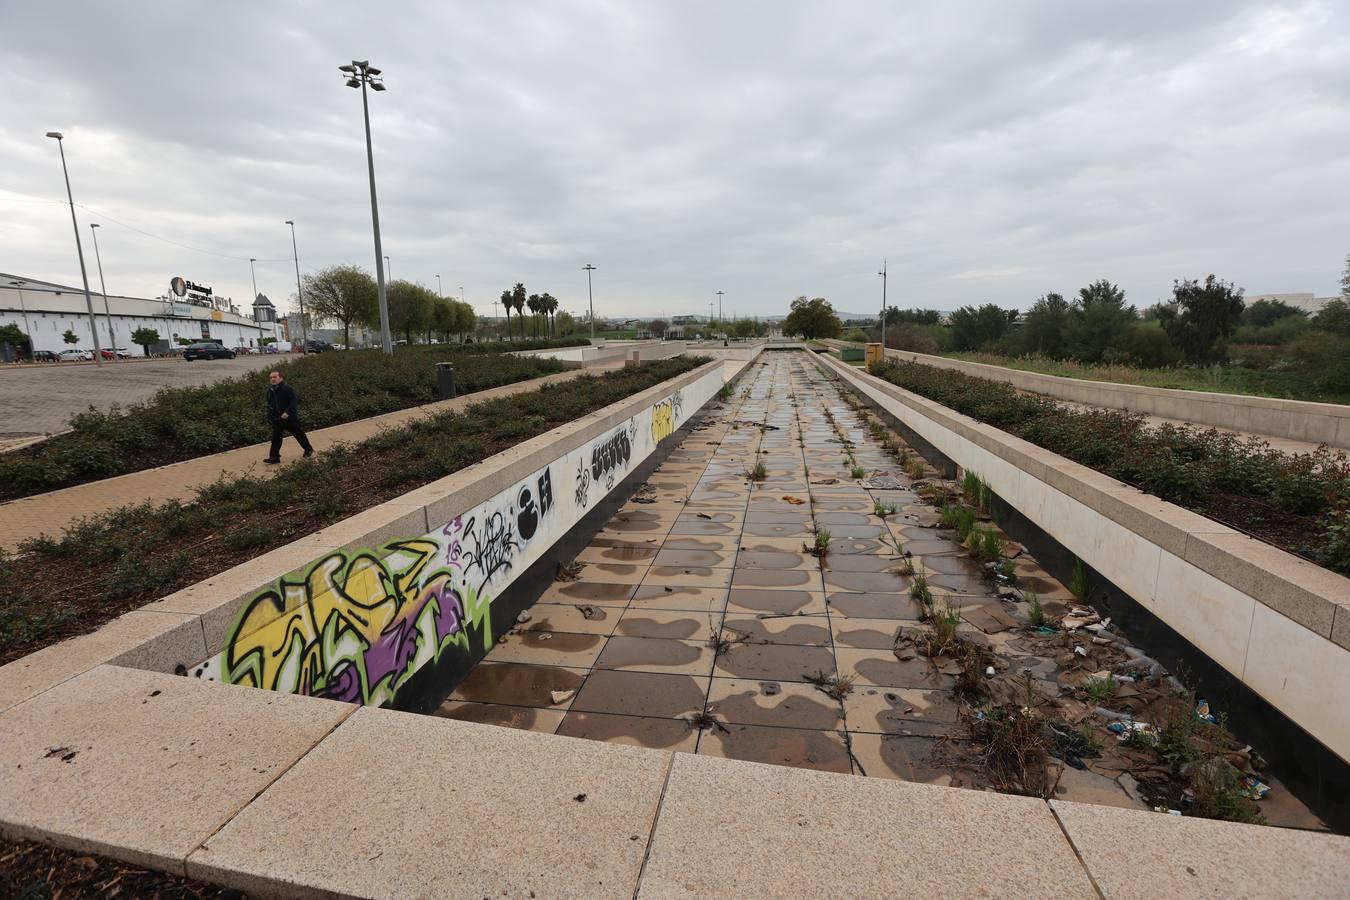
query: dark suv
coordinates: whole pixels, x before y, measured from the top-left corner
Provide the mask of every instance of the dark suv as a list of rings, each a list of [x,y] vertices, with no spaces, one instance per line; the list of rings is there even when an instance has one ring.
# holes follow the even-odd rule
[[[200,342],[192,344],[185,348],[182,355],[184,360],[189,361],[201,359],[233,359],[236,355],[234,351],[225,348],[219,344],[212,342]]]

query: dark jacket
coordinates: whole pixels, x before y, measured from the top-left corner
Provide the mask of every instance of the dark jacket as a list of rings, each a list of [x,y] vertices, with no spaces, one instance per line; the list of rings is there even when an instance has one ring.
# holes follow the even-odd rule
[[[269,422],[279,422],[283,413],[288,414],[287,421],[295,422],[299,420],[298,399],[298,394],[287,382],[283,381],[276,385],[269,385],[266,396],[267,411]]]

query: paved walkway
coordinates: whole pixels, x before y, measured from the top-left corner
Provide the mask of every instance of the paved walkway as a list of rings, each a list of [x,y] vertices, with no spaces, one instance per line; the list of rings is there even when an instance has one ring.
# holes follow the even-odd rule
[[[896,548],[898,541],[927,572],[934,592],[969,606],[971,618],[1000,602],[980,570],[956,543],[929,527],[937,515],[909,489],[910,481],[861,425],[834,386],[800,353],[773,353],[737,388],[738,396],[702,430],[693,432],[648,480],[648,488],[623,507],[576,560],[585,564],[578,582],[554,584],[531,610],[531,619],[492,650],[439,710],[441,716],[642,746],[831,771],[946,784],[965,783],[953,769],[933,760],[938,737],[954,729],[957,719],[952,676],[939,673],[924,659],[901,662],[893,651],[898,628],[920,624]],[[1047,604],[1071,596],[1028,558],[1020,565],[1023,576],[1036,581]],[[831,535],[827,567],[803,548],[827,530]],[[811,682],[856,679],[840,700]],[[745,475],[758,461],[766,466],[766,479],[752,487]],[[869,483],[850,478],[854,464],[872,473]],[[883,520],[873,512],[879,502],[897,508]],[[853,462],[845,458],[842,438],[853,444]]]
[[[92,482],[0,504],[0,549],[12,550],[23,540],[44,534],[56,535],[76,520],[133,503],[191,499],[199,487],[226,475],[255,475],[268,477],[278,470],[261,462],[270,448],[266,442],[156,468]],[[618,361],[584,369],[572,370],[331,427],[307,432],[313,446],[319,453],[339,442],[355,443],[423,416],[461,409],[469,404],[530,390],[621,365]],[[299,456],[299,446],[287,435],[282,452],[283,460]]]

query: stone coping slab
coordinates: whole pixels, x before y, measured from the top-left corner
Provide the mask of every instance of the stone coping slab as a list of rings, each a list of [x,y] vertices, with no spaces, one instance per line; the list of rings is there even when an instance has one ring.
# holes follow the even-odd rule
[[[884,394],[1122,526],[1179,557],[1209,575],[1344,648],[1350,650],[1350,579],[1171,503],[1148,494],[999,429],[982,423],[825,355],[819,358],[828,368],[867,389]]]
[[[0,827],[11,837],[39,840],[78,851],[96,852],[183,875],[185,858],[352,713],[354,708],[341,703],[207,683],[188,678],[112,666],[99,666],[0,714]]]
[[[187,860],[188,875],[251,892],[294,896],[431,897],[632,897],[670,762],[669,753],[363,707]]]
[[[1106,898],[1209,897],[1233,898],[1282,896],[1295,897],[1345,896],[1350,890],[1350,841],[1347,837],[1176,816],[1052,799],[1050,805],[1101,892]]]
[[[1045,803],[1031,798],[676,754],[638,896],[642,898],[732,897],[743,898],[817,897],[992,896],[1094,898],[1090,881]]]

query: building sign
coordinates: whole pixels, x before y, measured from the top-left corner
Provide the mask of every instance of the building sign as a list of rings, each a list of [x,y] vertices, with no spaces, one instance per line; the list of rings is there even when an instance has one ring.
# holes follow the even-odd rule
[[[176,276],[171,279],[170,285],[171,290],[175,296],[181,297],[186,294],[186,282],[182,277]]]
[[[204,340],[210,338],[209,322],[203,319],[200,324],[201,328],[201,336]]]
[[[176,276],[171,279],[170,286],[173,293],[178,297],[182,297],[190,293],[201,295],[209,297],[213,292],[211,287],[202,285],[186,280],[180,276]]]
[[[171,315],[177,317],[183,317],[190,318],[191,314],[192,306],[184,303],[173,303],[171,309]]]

